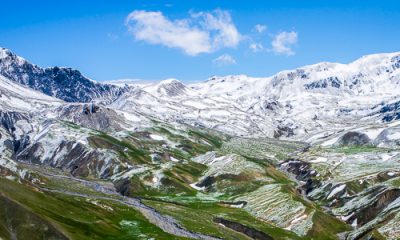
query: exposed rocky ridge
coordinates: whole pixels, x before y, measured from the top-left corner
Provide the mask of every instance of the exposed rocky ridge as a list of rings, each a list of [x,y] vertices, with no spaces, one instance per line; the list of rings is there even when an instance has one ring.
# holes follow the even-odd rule
[[[128,90],[128,87],[118,87],[113,85],[97,83],[85,77],[77,70],[69,68],[58,67],[46,68],[42,68],[30,63],[24,59],[16,55],[9,50],[1,47],[0,52],[0,74],[9,79],[15,82],[41,92],[47,95],[61,99],[67,102],[89,102],[100,99],[110,102]]]
[[[104,131],[119,131],[128,128],[133,126],[127,126],[126,120],[121,113],[117,113],[114,109],[111,109],[102,105],[99,105],[92,103],[88,104],[72,104],[64,105],[54,110],[57,112],[57,118],[66,121],[70,121],[78,125],[93,129]]]
[[[221,224],[236,231],[240,232],[248,236],[253,239],[262,240],[272,240],[274,239],[270,236],[262,232],[252,228],[246,227],[246,226],[239,223],[237,223],[221,218],[214,218],[213,221],[217,223]]]

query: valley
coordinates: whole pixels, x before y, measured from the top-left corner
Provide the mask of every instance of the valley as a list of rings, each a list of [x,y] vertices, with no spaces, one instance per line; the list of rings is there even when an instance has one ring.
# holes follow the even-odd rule
[[[321,63],[279,73],[268,78],[254,78],[242,75],[211,78],[204,82],[185,84],[173,78],[157,83],[143,83],[118,82],[98,83],[83,76],[79,71],[67,68],[41,68],[5,49],[0,49],[0,202],[0,239],[81,239],[350,239],[400,239],[400,123],[399,119],[400,53],[368,55],[348,64]]]

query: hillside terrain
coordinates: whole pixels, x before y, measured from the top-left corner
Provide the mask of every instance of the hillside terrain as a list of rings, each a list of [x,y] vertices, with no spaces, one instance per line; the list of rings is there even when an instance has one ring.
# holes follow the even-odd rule
[[[203,82],[185,84],[173,78],[156,83],[115,82],[99,83],[85,77],[77,70],[59,67],[42,68],[31,63],[7,49],[0,48],[0,203],[0,239],[285,239],[400,239],[400,52],[365,56],[348,64],[322,63],[280,72],[270,77],[255,78],[242,75],[211,78]]]

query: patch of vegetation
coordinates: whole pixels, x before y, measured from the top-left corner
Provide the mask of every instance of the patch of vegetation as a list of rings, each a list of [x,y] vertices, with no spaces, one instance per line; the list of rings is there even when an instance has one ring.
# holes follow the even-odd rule
[[[233,138],[229,141],[224,143],[220,149],[221,154],[232,154],[232,153],[244,156],[244,157],[254,159],[261,159],[267,161],[271,163],[277,163],[278,161],[290,158],[294,152],[300,151],[306,147],[306,144],[298,142],[284,141],[275,139],[265,138],[254,139],[250,138]]]
[[[149,154],[145,149],[136,147],[130,143],[126,141],[122,141],[104,133],[100,133],[100,134],[89,137],[88,140],[90,145],[95,148],[101,148],[114,150],[116,152],[122,157],[129,160],[133,163],[140,164],[146,163],[150,163],[151,161]]]
[[[215,182],[210,190],[219,193],[224,193],[220,197],[228,198],[253,191],[262,186],[269,183],[269,182],[262,179],[258,179],[253,176],[248,172],[243,172],[238,175],[228,174],[223,174],[215,177]]]
[[[352,146],[334,147],[326,148],[322,148],[320,149],[327,152],[331,152],[349,154],[365,153],[372,152],[377,152],[381,153],[390,152],[394,150],[387,148],[382,148],[371,145],[365,145],[363,146]]]
[[[314,213],[313,218],[313,226],[309,231],[307,234],[311,239],[326,240],[330,239],[334,240],[338,239],[337,234],[340,233],[347,231],[350,231],[352,228],[348,225],[342,221],[330,215],[319,210],[318,210]]]
[[[223,139],[222,139],[209,131],[203,130],[203,131],[192,129],[190,129],[188,133],[189,135],[193,137],[199,141],[201,140],[205,141],[211,145],[216,148],[220,148],[221,147],[223,143]]]
[[[59,239],[66,240],[67,238],[61,231],[57,229],[49,222],[45,219],[41,218],[34,213],[17,203],[6,197],[7,196],[0,195],[0,238],[3,239],[29,239],[36,240],[43,239]]]
[[[191,203],[178,204],[161,202],[156,200],[143,200],[144,203],[155,208],[162,213],[172,216],[179,221],[179,223],[189,230],[219,237],[226,239],[249,239],[242,234],[222,226],[213,221],[213,217],[222,217],[231,221],[238,222],[245,225],[266,233],[277,240],[282,239],[301,239],[293,233],[273,226],[265,222],[258,220],[242,209],[232,208],[213,202],[204,202],[199,200],[190,202]]]
[[[0,179],[0,189],[1,194],[10,199],[45,221],[49,221],[54,228],[63,233],[70,239],[145,239],[153,238],[158,239],[182,239],[166,233],[157,227],[148,222],[141,214],[134,209],[114,202],[89,199],[82,197],[73,197],[62,194],[47,192],[42,192],[36,188],[30,186],[26,186],[6,179]],[[17,221],[13,224],[17,226],[24,223],[23,221]],[[123,224],[132,220],[135,224]],[[0,230],[4,234],[4,225]],[[34,232],[30,237],[37,236]]]
[[[400,177],[396,177],[396,178],[391,179],[385,182],[385,184],[395,187],[399,187],[400,189]]]

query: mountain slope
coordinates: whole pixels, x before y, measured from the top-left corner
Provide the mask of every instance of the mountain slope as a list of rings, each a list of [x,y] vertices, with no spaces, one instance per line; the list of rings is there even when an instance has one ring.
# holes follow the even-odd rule
[[[358,120],[373,122],[395,119],[397,115],[395,102],[399,99],[398,93],[400,89],[400,53],[368,55],[349,64],[327,63],[321,63],[279,73],[273,76],[265,78],[254,78],[243,75],[236,76],[214,77],[206,81],[193,84],[184,85],[176,80],[171,80],[152,85],[137,86],[136,92],[143,93],[132,98],[132,93],[128,92],[120,96],[112,106],[128,112],[134,109],[164,120],[182,122],[196,126],[203,126],[239,135],[253,136],[258,134],[276,137],[306,139],[315,134],[327,130],[326,126],[333,126],[337,125],[351,127],[355,125]],[[166,95],[165,87],[169,87],[174,94]],[[150,96],[156,99],[149,101]]]
[[[102,100],[111,101],[127,90],[125,87],[118,87],[113,85],[97,83],[83,76],[79,71],[68,68],[57,67],[47,68],[41,68],[16,55],[9,50],[1,47],[0,52],[0,74],[15,82],[29,87],[35,90],[42,92],[47,95],[61,99],[67,102],[88,102],[100,99]]]
[[[3,52],[4,58],[0,70],[18,76],[23,84],[0,75],[0,200],[8,205],[0,208],[0,238],[10,239],[14,236],[21,238],[38,232],[43,236],[74,239],[142,238],[173,239],[345,239],[399,239],[400,188],[399,53],[366,56],[350,64],[321,63],[279,73],[268,78],[254,78],[243,75],[211,78],[205,82],[187,85],[172,78],[159,83],[133,84],[117,97],[112,91],[103,94],[100,101],[93,103],[68,103],[33,89],[23,80],[30,79],[40,88],[44,82],[37,76],[53,76],[45,79],[53,90],[59,88],[57,74],[44,75],[46,70],[31,66],[18,56],[11,57]],[[75,78],[68,74],[64,80],[75,86],[86,85],[82,92],[72,91],[72,98],[87,96],[90,101],[98,99],[96,94],[102,84],[80,79],[78,72]],[[54,68],[50,71],[74,71]]]
[[[46,109],[53,107],[59,106],[64,103],[62,100],[48,96],[44,94],[25,87],[19,84],[13,82],[0,75],[0,111],[12,111],[31,112],[38,111]]]
[[[195,126],[203,126],[228,133],[248,136],[265,135],[272,137],[292,138],[304,140],[315,134],[326,130],[324,126],[345,124],[349,127],[357,120],[366,118],[372,122],[397,118],[395,103],[398,98],[397,93],[400,89],[400,53],[394,53],[369,55],[348,64],[328,63],[321,63],[279,73],[268,78],[254,78],[243,75],[236,76],[214,77],[204,82],[186,85],[174,79],[166,80],[156,84],[138,84],[133,86],[96,83],[84,77],[76,70],[55,67],[43,69],[31,64],[7,50],[2,48],[0,56],[0,73],[13,81],[69,102],[88,102],[97,100],[107,104],[111,103],[111,107],[133,114],[142,114],[158,119],[185,123]]]

